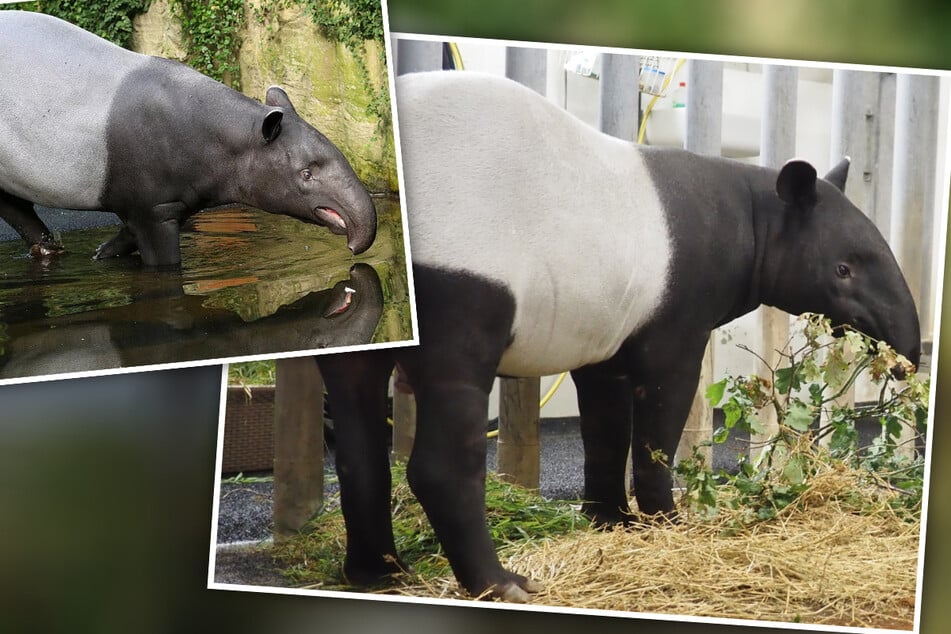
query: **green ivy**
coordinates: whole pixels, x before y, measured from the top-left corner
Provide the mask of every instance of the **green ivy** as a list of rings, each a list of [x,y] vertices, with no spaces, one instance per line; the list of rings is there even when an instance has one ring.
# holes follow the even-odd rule
[[[33,2],[20,4],[13,8],[36,11],[59,17],[115,43],[125,48],[130,48],[133,31],[132,21],[135,16],[145,12],[152,0],[37,0]]]
[[[200,72],[240,90],[240,68],[238,60],[238,54],[241,44],[239,32],[245,23],[245,0],[240,0],[172,0],[171,7],[173,15],[180,21],[186,46],[186,62]]]

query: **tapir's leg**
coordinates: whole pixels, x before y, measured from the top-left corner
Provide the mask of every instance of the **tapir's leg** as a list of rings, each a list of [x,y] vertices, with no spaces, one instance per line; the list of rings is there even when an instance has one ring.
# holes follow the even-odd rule
[[[104,259],[126,255],[128,255],[136,251],[138,247],[134,236],[127,226],[123,225],[117,235],[99,246],[94,256],[94,259]]]
[[[156,205],[146,214],[130,214],[127,224],[133,235],[143,262],[148,267],[163,267],[179,265],[181,261],[180,248],[180,222],[189,215],[185,203],[173,202]]]
[[[634,490],[639,512],[650,515],[661,513],[672,515],[674,508],[671,470],[676,452],[697,388],[706,337],[702,337],[690,345],[685,345],[666,356],[663,369],[655,368],[646,381],[635,381],[633,393],[634,424],[631,447],[632,451]],[[655,453],[659,449],[666,458],[663,462]]]
[[[486,444],[485,427],[492,373],[475,380],[447,364],[435,375],[420,379],[418,366],[406,363],[405,368],[413,385],[417,403],[417,423],[415,439],[407,474],[411,488],[421,503],[444,549],[457,579],[474,596],[489,590],[490,595],[514,602],[528,601],[528,592],[538,591],[541,586],[523,577],[506,571],[499,562],[494,544],[488,531],[485,506]],[[439,356],[425,355],[427,364],[439,363]]]
[[[391,517],[391,477],[385,427],[387,382],[394,363],[387,351],[368,351],[317,357],[334,413],[336,446],[336,468],[340,484],[341,504],[347,531],[347,549],[344,572],[350,583],[362,585],[375,583],[404,568],[397,556],[393,537]]]
[[[625,474],[631,440],[633,415],[632,402],[632,385],[630,379],[596,365],[573,371],[572,375],[577,391],[585,458],[584,472],[585,490],[582,512],[598,525],[625,523],[631,520],[625,483]]]
[[[488,415],[488,397],[501,356],[510,339],[515,309],[514,300],[508,291],[487,281],[414,265],[421,345],[417,348],[402,348],[397,354],[401,366],[416,395],[417,409],[416,435],[407,473],[411,488],[423,506],[459,582],[473,595],[489,594],[510,601],[528,601],[528,593],[540,590],[539,584],[504,570],[499,561],[487,527],[485,503],[486,447],[485,427]]]
[[[0,217],[5,221],[33,248],[37,248],[46,253],[63,251],[62,247],[54,238],[52,233],[36,213],[33,203],[0,190]]]

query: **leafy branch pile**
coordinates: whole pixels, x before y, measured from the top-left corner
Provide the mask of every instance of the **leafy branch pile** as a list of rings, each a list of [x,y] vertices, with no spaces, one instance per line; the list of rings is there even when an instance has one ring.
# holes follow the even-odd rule
[[[714,433],[713,443],[724,443],[732,428],[762,434],[764,412],[772,409],[780,430],[760,448],[751,447],[756,458],[740,457],[738,474],[712,473],[699,450],[676,466],[675,471],[685,482],[685,504],[700,515],[713,516],[727,510],[737,512],[736,523],[742,525],[775,517],[788,507],[803,506],[813,499],[820,482],[828,482],[831,476],[847,474],[849,484],[821,494],[837,497],[858,513],[884,509],[904,515],[910,521],[920,520],[925,460],[917,446],[924,437],[928,412],[929,382],[916,375],[910,362],[886,345],[847,327],[837,338],[828,320],[815,314],[803,316],[803,343],[786,347],[779,365],[770,369],[769,376],[729,377],[711,385],[705,393],[710,403],[723,409],[726,423]],[[858,407],[840,401],[864,374],[878,389],[877,401]],[[881,432],[869,447],[860,447],[856,424],[860,419],[876,419],[881,425]]]

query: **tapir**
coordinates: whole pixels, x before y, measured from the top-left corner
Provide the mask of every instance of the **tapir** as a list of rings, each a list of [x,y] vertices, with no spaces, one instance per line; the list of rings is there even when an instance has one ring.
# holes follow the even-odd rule
[[[180,63],[128,51],[58,18],[25,11],[2,11],[0,17],[0,214],[31,246],[31,253],[53,254],[63,249],[34,210],[34,203],[48,207],[112,211],[123,221],[118,235],[98,248],[95,258],[105,258],[139,252],[146,266],[173,266],[180,263],[179,226],[199,210],[229,203],[240,203],[327,227],[335,234],[346,235],[349,248],[358,254],[371,246],[376,233],[376,212],[368,192],[338,147],[300,117],[285,92],[276,86],[268,89],[264,105]]]
[[[408,482],[425,509],[460,584],[471,593],[524,602],[539,584],[502,568],[485,525],[484,488],[488,397],[495,376],[532,377],[570,370],[577,386],[585,460],[585,512],[600,522],[624,521],[629,510],[623,481],[628,448],[632,448],[634,492],[640,513],[670,513],[674,507],[669,469],[651,458],[656,449],[673,458],[697,386],[703,351],[713,329],[766,303],[792,313],[819,312],[887,342],[917,365],[921,339],[915,304],[893,254],[873,223],[842,194],[849,161],[838,164],[822,179],[809,163],[794,159],[778,170],[667,148],[645,147],[604,135],[527,88],[506,79],[477,73],[436,71],[399,77],[396,88],[420,341],[419,347],[318,357],[334,411],[341,501],[348,534],[344,572],[353,584],[380,580],[400,567],[391,531],[389,473],[382,427],[388,378],[396,363],[418,400],[416,438],[407,469]]]

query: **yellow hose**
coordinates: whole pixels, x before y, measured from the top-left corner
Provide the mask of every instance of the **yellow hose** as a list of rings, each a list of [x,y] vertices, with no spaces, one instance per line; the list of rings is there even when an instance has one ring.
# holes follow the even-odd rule
[[[672,72],[666,76],[659,92],[660,94],[654,95],[645,109],[640,125],[637,142],[639,144],[643,144],[646,131],[646,122],[653,108],[660,96],[665,92],[673,78],[687,60],[684,59],[678,59]]]

